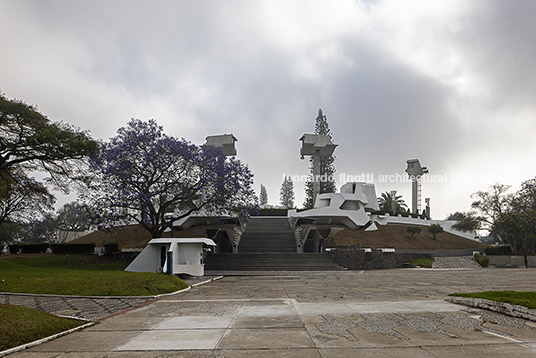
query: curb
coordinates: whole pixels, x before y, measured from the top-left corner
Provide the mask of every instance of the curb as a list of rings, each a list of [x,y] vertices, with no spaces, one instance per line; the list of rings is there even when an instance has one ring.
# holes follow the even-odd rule
[[[80,296],[58,295],[11,293],[6,293],[0,292],[0,294],[10,295],[29,296],[63,297],[88,298],[108,299],[143,298],[152,300],[128,309],[100,318],[93,322],[90,322],[63,332],[28,343],[15,347],[6,350],[0,351],[0,357],[1,357],[33,347],[58,338],[76,331],[84,329],[94,325],[103,320],[141,307],[143,306],[159,300],[167,296],[185,292],[191,289],[191,287],[195,287],[210,283],[217,280],[224,278],[224,276],[219,276],[208,280],[190,285],[186,288],[170,293],[153,296]],[[67,317],[72,319],[85,320],[77,317]]]
[[[61,332],[51,336],[43,338],[39,340],[35,341],[22,345],[8,349],[9,350],[0,351],[0,357],[13,353],[21,351],[26,349],[55,339],[60,337],[85,328],[92,326],[96,324],[96,322],[92,322],[76,327],[66,331]]]
[[[476,308],[484,309],[500,313],[514,317],[528,320],[536,322],[536,309],[528,309],[527,307],[516,305],[484,299],[477,298],[465,297],[448,296],[445,300],[452,303],[464,305]]]

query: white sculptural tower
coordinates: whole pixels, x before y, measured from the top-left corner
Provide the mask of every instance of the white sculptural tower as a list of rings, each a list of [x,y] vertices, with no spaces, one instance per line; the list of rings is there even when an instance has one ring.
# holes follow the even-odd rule
[[[320,158],[332,155],[337,145],[333,143],[330,136],[326,135],[304,134],[299,140],[302,141],[302,147],[300,150],[300,154],[302,159],[306,156],[313,156],[313,203],[315,203],[317,197],[320,192]]]
[[[416,213],[420,210],[421,182],[421,176],[429,172],[427,167],[422,167],[418,159],[408,159],[407,162],[407,167],[405,171],[407,172],[412,182],[412,213]]]

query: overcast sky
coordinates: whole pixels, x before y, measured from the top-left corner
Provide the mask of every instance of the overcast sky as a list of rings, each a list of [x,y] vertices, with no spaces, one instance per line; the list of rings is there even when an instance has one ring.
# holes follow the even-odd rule
[[[9,98],[18,98],[37,106],[43,114],[90,131],[94,138],[107,140],[132,118],[157,120],[168,134],[202,145],[207,135],[234,133],[239,158],[249,165],[255,176],[255,191],[266,185],[270,204],[279,204],[279,192],[284,174],[296,176],[308,174],[308,160],[299,160],[300,136],[312,132],[319,107],[323,109],[338,147],[335,151],[338,188],[351,176],[365,175],[362,180],[375,183],[378,197],[384,191],[397,190],[411,206],[411,183],[402,181],[407,159],[416,158],[431,171],[422,187],[422,198],[430,197],[432,217],[442,220],[448,213],[470,210],[471,194],[499,182],[517,190],[522,181],[535,177],[536,129],[536,1],[452,1],[351,1],[275,0],[235,1],[110,1],[0,0],[0,90]],[[304,182],[294,183],[298,206],[304,201]]]

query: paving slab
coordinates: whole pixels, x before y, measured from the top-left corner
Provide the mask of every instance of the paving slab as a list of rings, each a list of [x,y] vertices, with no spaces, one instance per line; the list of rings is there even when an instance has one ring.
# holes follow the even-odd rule
[[[505,290],[533,290],[536,285],[536,269],[424,270],[400,269],[348,273],[324,273],[269,276],[230,276],[177,294],[166,296],[101,320],[99,324],[11,355],[9,357],[46,358],[97,357],[308,357],[447,357],[468,355],[472,357],[536,356],[536,328],[533,322],[445,302],[447,293],[466,291]]]

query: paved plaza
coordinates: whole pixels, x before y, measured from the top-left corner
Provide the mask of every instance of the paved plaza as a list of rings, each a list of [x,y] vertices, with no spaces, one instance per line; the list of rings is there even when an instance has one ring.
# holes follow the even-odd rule
[[[106,318],[96,325],[10,355],[14,357],[36,358],[107,357],[362,357],[527,357],[536,355],[536,323],[446,302],[445,295],[455,292],[492,290],[536,290],[536,269],[397,269],[392,270],[303,273],[279,273],[271,275],[226,276],[213,282],[155,300]]]

